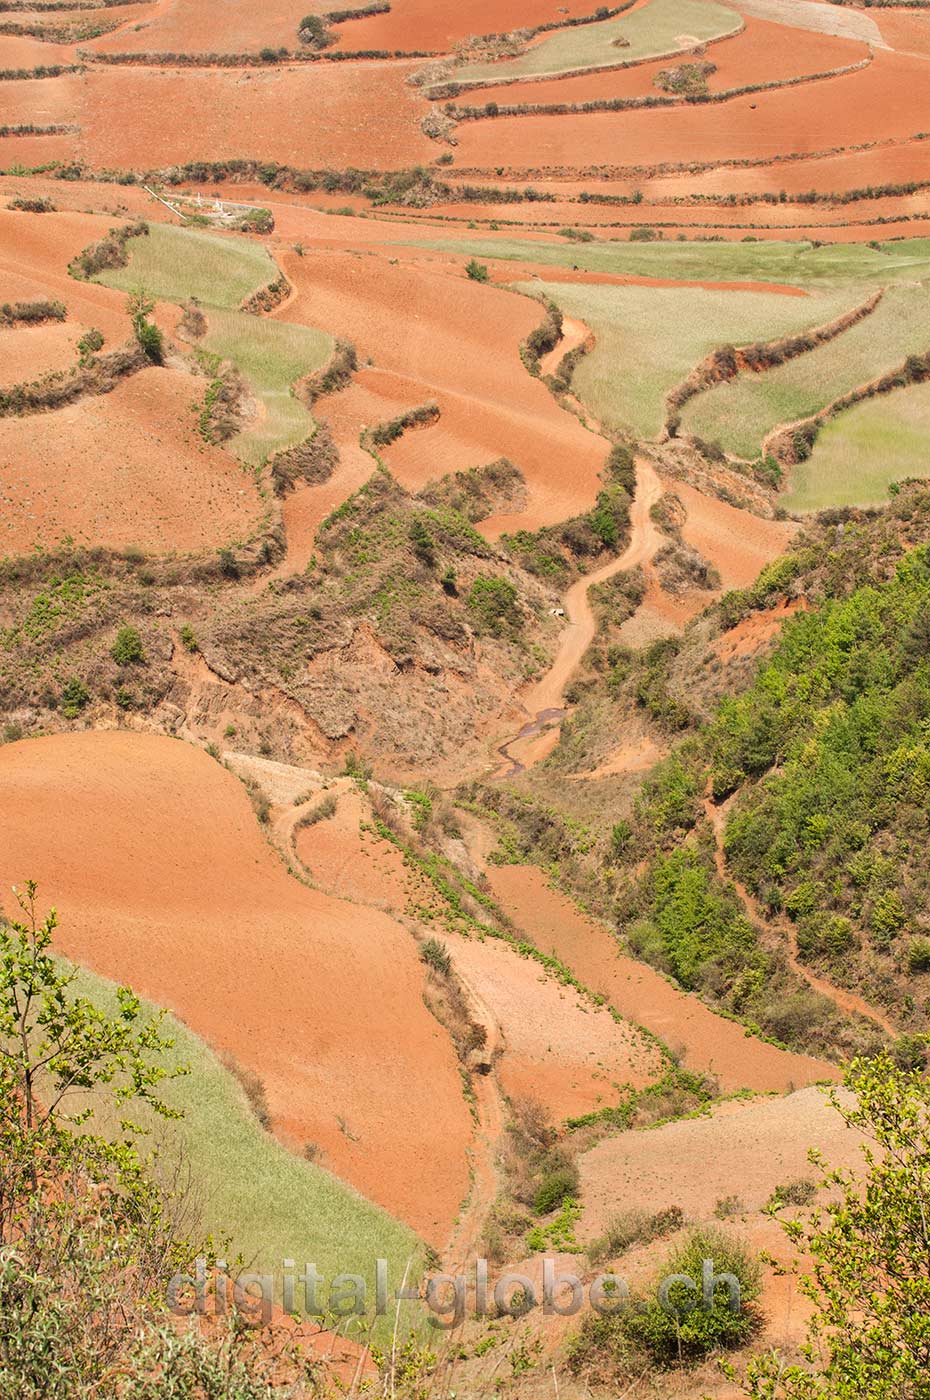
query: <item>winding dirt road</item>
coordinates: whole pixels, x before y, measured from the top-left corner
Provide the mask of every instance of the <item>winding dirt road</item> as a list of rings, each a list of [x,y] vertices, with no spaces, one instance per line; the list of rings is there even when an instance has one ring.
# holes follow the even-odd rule
[[[636,465],[636,491],[630,514],[630,543],[623,553],[598,569],[576,581],[565,594],[564,605],[567,621],[552,667],[522,696],[522,704],[531,718],[518,733],[499,747],[498,752],[510,767],[497,773],[497,777],[512,776],[527,766],[510,752],[513,744],[533,737],[563,717],[565,709],[565,690],[596,634],[597,621],[588,599],[589,590],[619,573],[649,563],[665,540],[649,514],[663,494],[663,486],[652,464],[644,458],[638,458]]]

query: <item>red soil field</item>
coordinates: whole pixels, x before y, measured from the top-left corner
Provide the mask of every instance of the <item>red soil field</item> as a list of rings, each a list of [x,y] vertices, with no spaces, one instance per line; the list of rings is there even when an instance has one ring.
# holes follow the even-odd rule
[[[717,71],[708,77],[708,88],[713,92],[823,72],[858,62],[869,54],[864,44],[823,34],[806,33],[762,20],[747,19],[745,31],[707,47],[706,59],[717,65]],[[659,72],[675,66],[675,59],[665,58],[620,69],[580,75],[568,78],[506,84],[463,93],[458,100],[464,106],[496,101],[501,104],[578,102],[647,95],[664,96],[654,81]]]
[[[658,1078],[663,1067],[659,1053],[639,1031],[614,1021],[607,1009],[594,1007],[571,987],[563,987],[532,959],[522,957],[505,944],[496,941],[450,937],[445,939],[455,970],[475,1003],[486,1011],[498,1028],[501,1056],[496,1069],[504,1092],[511,1098],[535,1098],[556,1122],[616,1103],[624,1085],[642,1087]]]
[[[32,35],[0,35],[0,69],[28,69],[41,66],[59,66],[74,63],[73,46],[50,43]],[[11,21],[22,23],[35,20],[36,16],[15,14],[8,16]]]
[[[687,1067],[715,1075],[724,1093],[747,1087],[761,1091],[779,1091],[837,1076],[836,1067],[806,1056],[786,1052],[749,1035],[741,1026],[715,1015],[704,1003],[677,989],[653,969],[619,953],[615,940],[606,928],[584,916],[570,900],[550,887],[541,871],[531,866],[489,867],[487,873],[494,894],[517,924],[542,951],[558,955],[590,989],[604,994],[617,1011],[666,1040],[672,1049],[681,1049]]]
[[[411,65],[372,62],[356,65],[323,63],[311,66],[230,69],[91,68],[82,78],[78,102],[72,100],[68,115],[83,127],[78,150],[92,168],[148,169],[198,159],[252,158],[282,161],[305,167],[364,165],[389,169],[435,158],[436,146],[419,131],[419,118],[426,105],[403,81]]]
[[[414,268],[374,255],[284,254],[281,261],[298,294],[283,310],[282,318],[317,325],[354,341],[363,363],[370,356],[377,370],[403,376],[410,385],[410,401],[418,404],[434,398],[441,408],[442,452],[429,474],[438,477],[453,468],[465,468],[506,456],[524,472],[529,490],[528,508],[516,516],[496,518],[491,533],[554,522],[587,508],[595,498],[607,446],[556,405],[545,386],[528,375],[519,357],[519,344],[542,318],[541,309],[528,299],[468,280],[465,276],[422,266]],[[420,484],[429,464],[405,462],[411,483]],[[426,444],[432,429],[414,435],[414,447]]]
[[[918,53],[930,58],[930,15],[897,10],[878,10],[871,13],[885,40],[893,49],[903,52]]]
[[[569,16],[591,14],[596,7],[587,0],[464,0],[454,5],[437,3],[437,0],[393,0],[390,12],[339,25],[340,45],[345,50],[379,49],[447,52],[458,42],[472,36],[508,32],[514,29],[563,20]]]
[[[122,25],[119,30],[82,45],[90,52],[119,53],[148,51],[187,53],[221,52],[226,53],[258,52],[264,46],[298,48],[297,30],[301,17],[316,6],[296,0],[276,0],[257,6],[249,0],[163,0],[158,5],[138,6],[139,21]],[[119,9],[115,14],[122,18],[124,11]]]
[[[108,395],[84,398],[53,412],[0,419],[0,500],[3,504],[0,553],[26,552],[68,534],[78,542],[187,551],[246,537],[257,527],[262,508],[252,480],[237,461],[220,448],[209,446],[199,437],[193,404],[201,398],[207,382],[172,368],[148,368],[123,381]]]
[[[228,1052],[264,1080],[275,1131],[298,1148],[314,1141],[337,1173],[441,1247],[469,1183],[465,1156],[472,1129],[450,1040],[422,1003],[423,973],[413,937],[394,919],[309,889],[288,875],[262,834],[237,779],[201,752],[177,740],[124,732],[64,734],[0,748],[0,778],[5,796],[0,812],[0,879],[5,887],[34,877],[61,917],[57,945],[67,955],[172,1010],[219,1051]],[[340,1116],[354,1136],[351,1140],[339,1127]]]
[[[76,342],[81,333],[80,329],[66,323],[50,322],[34,326],[22,325],[0,328],[0,386],[6,387],[37,378],[43,374],[70,368],[76,361]],[[5,298],[10,294],[5,283],[3,290]]]
[[[517,168],[576,167],[603,163],[606,152],[625,165],[653,166],[659,162],[769,157],[793,151],[820,151],[888,137],[907,137],[926,126],[926,61],[882,50],[867,69],[817,84],[759,93],[717,105],[563,117],[510,118],[461,125],[458,132],[461,163],[490,169],[505,162]]]
[[[42,125],[75,123],[79,109],[82,79],[80,75],[72,73],[50,78],[0,81],[0,111],[5,125]],[[67,64],[69,59],[60,55],[52,61],[57,64]],[[4,154],[8,149],[5,143],[0,148]],[[23,66],[18,63],[11,66]]]
[[[681,530],[685,541],[715,565],[720,573],[724,588],[748,587],[754,581],[763,567],[784,552],[797,529],[796,524],[764,519],[734,507],[714,497],[705,495],[686,483],[676,480],[668,485],[681,498],[688,516]]]

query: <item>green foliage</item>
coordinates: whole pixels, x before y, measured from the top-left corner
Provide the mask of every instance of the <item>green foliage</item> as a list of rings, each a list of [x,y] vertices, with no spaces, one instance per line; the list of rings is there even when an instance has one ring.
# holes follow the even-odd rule
[[[120,666],[144,664],[146,659],[144,649],[140,635],[136,628],[129,626],[123,626],[119,630],[111,650],[112,659]]]
[[[420,516],[417,516],[410,525],[410,538],[415,557],[428,568],[433,568],[436,562],[435,543],[431,534]]]
[[[104,335],[99,329],[91,328],[80,337],[77,343],[77,347],[80,361],[83,364],[89,363],[95,353],[102,349],[104,342]]]
[[[196,653],[199,649],[199,645],[195,634],[190,624],[184,623],[179,630],[179,636],[182,644],[189,653]]]
[[[855,1097],[852,1102],[834,1095],[834,1107],[850,1127],[867,1136],[861,1171],[824,1171],[822,1184],[832,1198],[807,1221],[785,1220],[782,1226],[800,1253],[813,1261],[811,1272],[802,1278],[801,1288],[814,1305],[804,1365],[791,1364],[772,1351],[752,1362],[748,1370],[745,1392],[755,1400],[925,1400],[930,1352],[930,1271],[927,1264],[927,1220],[930,1213],[930,1088],[921,1070],[899,1070],[884,1054],[876,1059],[856,1059],[846,1071],[845,1084]]]
[[[489,270],[486,264],[481,264],[475,259],[471,259],[466,266],[466,274],[469,279],[483,283],[487,283],[490,277]]]
[[[498,635],[516,632],[522,627],[523,618],[520,608],[518,591],[513,583],[501,577],[479,574],[473,583],[467,596],[467,605],[478,627],[482,630]]]
[[[537,1189],[533,1201],[533,1209],[537,1215],[547,1215],[563,1203],[567,1197],[572,1197],[577,1193],[579,1182],[578,1172],[573,1163],[556,1168],[544,1176]]]
[[[736,967],[742,967],[756,943],[755,933],[734,899],[714,886],[712,874],[692,847],[682,847],[655,862],[651,872],[650,923],[631,932],[631,943],[641,952],[658,940],[661,958],[682,985],[693,990]]]
[[[420,958],[426,965],[445,977],[450,975],[452,968],[452,961],[446,945],[431,936],[421,945]]]
[[[68,719],[77,718],[80,713],[90,701],[90,692],[80,677],[72,676],[66,680],[61,689],[60,699],[63,716]]]

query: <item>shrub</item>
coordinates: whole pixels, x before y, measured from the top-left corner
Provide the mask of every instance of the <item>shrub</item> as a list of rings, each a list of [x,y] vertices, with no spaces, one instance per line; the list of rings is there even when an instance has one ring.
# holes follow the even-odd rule
[[[472,258],[466,266],[466,274],[469,279],[483,283],[488,283],[490,275],[487,265],[479,263],[476,259]]]
[[[62,688],[60,698],[64,717],[70,719],[76,718],[90,701],[90,694],[86,686],[80,678],[72,677],[67,680]]]
[[[609,1220],[604,1235],[592,1242],[587,1251],[590,1262],[594,1265],[618,1257],[634,1245],[647,1243],[678,1230],[683,1225],[683,1213],[679,1206],[671,1206],[651,1215],[642,1210],[632,1209],[616,1214]]]
[[[145,663],[145,654],[140,635],[133,626],[123,626],[119,630],[115,641],[111,649],[111,656],[116,663],[121,666]]]
[[[774,1206],[792,1205],[802,1207],[812,1204],[817,1192],[817,1186],[813,1180],[805,1177],[795,1178],[776,1186],[769,1203]]]
[[[265,1086],[258,1074],[240,1064],[232,1055],[227,1053],[220,1057],[227,1070],[233,1075],[240,1085],[260,1125],[268,1132],[271,1127],[271,1116],[267,1101]]]
[[[504,632],[517,630],[522,624],[518,593],[514,584],[504,578],[481,574],[475,579],[467,597],[467,605],[479,627],[498,635]]]
[[[912,973],[918,974],[930,971],[930,939],[918,937],[911,940],[907,953],[908,970]]]
[[[179,634],[182,644],[189,653],[196,653],[199,649],[199,645],[192,628],[189,624],[185,623],[180,628]]]
[[[646,226],[638,226],[631,229],[629,236],[629,241],[633,242],[646,241],[655,241],[660,236],[654,228]]]
[[[451,957],[445,945],[438,940],[430,937],[422,945],[420,951],[420,958],[426,965],[443,976],[449,976],[452,969],[452,962]]]
[[[104,335],[99,329],[91,327],[78,341],[77,346],[80,361],[85,364],[104,346]]]
[[[428,568],[432,568],[436,561],[434,541],[428,529],[421,519],[416,517],[410,527],[409,535],[416,558]]]
[[[533,1209],[538,1216],[547,1215],[560,1206],[568,1199],[574,1197],[579,1187],[579,1173],[574,1163],[567,1163],[547,1172],[537,1187],[533,1200]]]
[[[753,1305],[760,1293],[760,1267],[745,1246],[714,1227],[702,1227],[693,1231],[683,1245],[671,1254],[661,1274],[664,1279],[676,1274],[693,1281],[694,1288],[674,1282],[668,1291],[668,1309],[653,1295],[623,1315],[624,1331],[628,1341],[657,1366],[668,1366],[685,1361],[699,1361],[716,1349],[742,1346],[758,1329],[762,1319]],[[706,1259],[712,1262],[715,1280],[730,1274],[738,1283],[739,1299],[735,1309],[727,1283],[717,1282],[711,1297],[702,1303],[703,1270]]]

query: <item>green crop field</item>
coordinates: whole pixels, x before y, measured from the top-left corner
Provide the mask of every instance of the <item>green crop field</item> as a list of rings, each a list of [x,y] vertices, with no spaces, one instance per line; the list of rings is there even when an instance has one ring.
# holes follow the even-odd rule
[[[163,1028],[176,1041],[167,1063],[189,1067],[191,1073],[165,1084],[163,1098],[184,1113],[183,1120],[166,1122],[150,1111],[133,1109],[131,1117],[146,1131],[168,1180],[178,1160],[190,1173],[194,1200],[201,1208],[200,1232],[212,1232],[218,1241],[228,1239],[227,1260],[241,1256],[250,1272],[269,1271],[280,1280],[284,1258],[296,1260],[298,1271],[312,1262],[327,1281],[319,1295],[325,1301],[327,1287],[337,1273],[357,1273],[366,1279],[370,1297],[374,1287],[374,1260],[387,1258],[390,1289],[397,1287],[411,1258],[411,1279],[422,1273],[424,1250],[415,1233],[325,1170],[289,1152],[260,1127],[238,1083],[201,1039],[171,1017]],[[81,969],[74,989],[112,1016],[118,1012],[114,984]],[[91,1101],[95,1110],[89,1130],[115,1135],[126,1107],[118,1111],[102,1092]],[[391,1335],[393,1314],[377,1322],[374,1335],[384,1340]],[[415,1314],[405,1314],[406,1325],[415,1325]],[[295,1301],[300,1305],[303,1291],[298,1287]],[[86,1094],[74,1106],[86,1107]],[[355,1322],[343,1329],[351,1336]]]
[[[665,420],[665,395],[716,345],[774,338],[828,320],[850,305],[849,292],[822,292],[805,298],[746,291],[720,291],[691,287],[672,288],[534,282],[521,285],[520,290],[546,293],[568,315],[582,320],[595,332],[596,349],[581,360],[572,382],[579,399],[609,428],[630,430],[639,437],[657,437]]]
[[[494,82],[536,75],[560,73],[581,68],[623,64],[677,52],[682,48],[682,35],[704,42],[737,31],[741,20],[731,9],[703,0],[650,0],[644,7],[626,15],[600,23],[572,27],[555,33],[513,60],[495,63],[478,63],[466,66],[456,72],[456,80],[464,82]],[[618,46],[617,40],[627,41]]]
[[[314,431],[314,422],[308,410],[290,391],[294,382],[326,363],[333,349],[333,340],[328,334],[302,325],[258,317],[242,312],[207,308],[208,332],[200,343],[203,348],[237,365],[264,408],[260,420],[232,440],[232,448],[243,461],[255,464],[302,441]]]
[[[930,290],[923,285],[890,288],[874,312],[834,339],[771,370],[760,373],[744,373],[735,380],[715,386],[687,404],[682,416],[682,431],[721,443],[726,450],[750,459],[759,455],[764,437],[777,425],[810,416],[843,394],[901,364],[908,354],[930,351]]]
[[[223,237],[163,225],[152,225],[149,234],[129,241],[129,265],[101,274],[100,280],[128,291],[141,285],[156,299],[179,303],[196,296],[208,315],[208,331],[199,346],[238,367],[261,406],[260,419],[230,441],[231,450],[244,462],[253,466],[307,438],[315,430],[312,416],[290,391],[295,381],[325,364],[333,349],[332,336],[312,328],[240,312],[237,306],[251,293],[277,279],[279,270],[265,249],[243,237]]]
[[[847,288],[864,282],[873,287],[930,278],[930,238],[888,242],[876,250],[863,244],[826,244],[818,248],[807,242],[789,241],[722,242],[663,240],[650,243],[608,240],[585,245],[521,241],[490,235],[450,240],[404,240],[408,244],[479,258],[498,258],[610,274],[644,276],[677,280],[778,282],[807,287],[813,284],[844,284]]]
[[[890,483],[909,477],[926,477],[930,472],[930,382],[904,388],[860,403],[831,421],[820,433],[809,460],[792,468],[792,480],[782,503],[790,510],[798,512],[813,511],[830,506],[876,504],[886,499]]]
[[[205,303],[222,307],[236,307],[248,295],[271,282],[278,276],[277,266],[264,247],[244,237],[233,235],[223,236],[161,224],[151,224],[149,234],[130,240],[127,246],[129,261],[125,267],[103,270],[96,279],[109,286],[128,291],[141,285],[153,296],[165,301],[180,303],[194,297]]]

